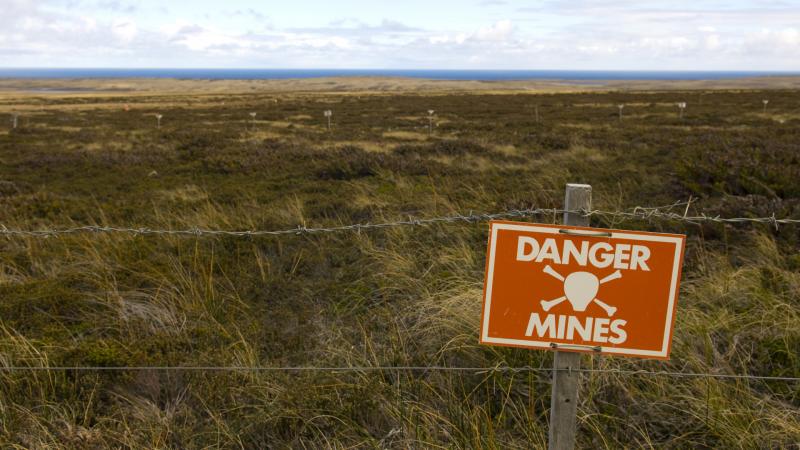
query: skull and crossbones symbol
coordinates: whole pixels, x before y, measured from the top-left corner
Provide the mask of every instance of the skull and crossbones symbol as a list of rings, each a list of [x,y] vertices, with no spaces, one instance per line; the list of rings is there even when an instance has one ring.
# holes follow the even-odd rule
[[[605,303],[596,297],[600,285],[622,277],[621,271],[617,270],[613,273],[601,279],[592,273],[580,271],[571,273],[566,278],[554,270],[550,265],[545,265],[543,272],[563,282],[565,295],[551,300],[541,300],[540,303],[544,311],[548,311],[553,307],[565,301],[569,301],[574,311],[584,312],[588,305],[593,302],[599,306],[606,312],[609,317],[613,316],[618,309]]]

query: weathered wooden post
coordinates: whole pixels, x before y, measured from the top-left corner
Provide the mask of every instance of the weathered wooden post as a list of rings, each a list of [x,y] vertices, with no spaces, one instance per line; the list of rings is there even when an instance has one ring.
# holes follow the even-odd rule
[[[161,114],[156,114],[155,116],[157,120],[157,129],[160,129],[161,120],[163,117],[163,115]]]
[[[326,110],[325,112],[324,110],[324,115],[327,119],[327,126],[329,132],[331,129],[331,124],[332,110]]]
[[[762,99],[763,107],[763,113],[766,114],[767,110],[767,106],[769,102],[769,100],[765,99],[763,101]]]
[[[252,128],[253,132],[255,130],[256,122],[256,117],[257,113],[255,112],[250,112],[249,115],[251,116],[252,120]]]
[[[679,109],[679,119],[682,119],[684,110],[686,108],[687,104],[686,102],[678,102],[677,105]]]
[[[18,126],[18,122],[19,114],[15,113],[13,113],[12,116],[12,126],[15,130]]]
[[[617,105],[619,112],[619,119],[621,122],[622,118],[623,109],[625,105],[623,104],[619,104]]]
[[[575,445],[577,408],[581,354],[573,352],[566,352],[555,350],[554,355],[554,361],[548,447],[549,450],[556,450],[573,449]],[[589,218],[579,212],[571,211],[589,211],[591,207],[591,198],[592,190],[590,185],[578,184],[566,184],[563,221],[565,225],[589,226]]]
[[[592,187],[584,184],[566,184],[563,225],[500,221],[490,221],[480,343],[554,351],[548,449],[553,450],[573,450],[577,439],[577,410],[582,369],[580,353],[602,354],[664,359],[669,357],[685,240],[683,235],[589,228]],[[597,295],[601,285],[614,281],[618,290]],[[636,340],[650,335],[652,344],[640,345]],[[641,286],[647,286],[647,298],[643,300]],[[606,256],[598,260],[595,253],[602,250]]]
[[[428,110],[429,128],[429,135],[432,135],[433,118],[435,111],[431,109],[432,110]]]

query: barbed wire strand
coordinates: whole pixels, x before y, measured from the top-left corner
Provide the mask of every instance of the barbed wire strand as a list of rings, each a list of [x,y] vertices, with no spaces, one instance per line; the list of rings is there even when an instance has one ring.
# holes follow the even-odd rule
[[[587,217],[596,216],[617,219],[657,219],[681,221],[697,224],[701,222],[730,223],[753,223],[770,224],[776,227],[781,224],[799,224],[800,219],[786,218],[777,218],[774,213],[768,217],[739,217],[725,218],[718,215],[703,214],[688,216],[691,199],[687,202],[677,202],[670,205],[655,207],[636,207],[629,211],[569,210],[554,208],[539,208],[505,211],[497,213],[458,215],[377,223],[365,223],[327,227],[300,227],[282,230],[242,230],[186,229],[182,230],[97,226],[82,226],[70,228],[30,230],[10,229],[0,224],[0,235],[10,236],[44,237],[83,233],[127,233],[136,235],[229,236],[246,237],[250,236],[306,234],[377,229],[401,226],[418,226],[442,223],[465,222],[479,222],[492,220],[561,214],[566,212],[580,214]],[[287,372],[318,371],[342,372],[351,371],[435,371],[486,372],[551,372],[558,369],[535,367],[505,367],[395,366],[364,366],[330,367],[303,366],[285,367],[261,366],[252,367],[236,366],[77,366],[39,367],[35,366],[0,366],[0,371],[129,371],[136,370],[201,371],[281,371]],[[645,375],[734,379],[746,379],[793,382],[800,381],[800,377],[760,376],[753,375],[608,369],[572,369],[584,373],[611,373],[623,375]],[[682,215],[670,210],[680,206],[687,206]]]
[[[554,208],[539,208],[510,210],[494,213],[472,214],[401,220],[392,222],[372,223],[361,223],[328,227],[308,227],[304,225],[289,229],[277,230],[230,230],[194,228],[190,229],[162,229],[89,225],[69,228],[28,230],[9,228],[0,223],[0,236],[13,237],[48,237],[84,233],[115,233],[139,235],[206,236],[248,237],[315,234],[390,228],[402,226],[422,226],[443,223],[454,223],[461,222],[472,223],[503,219],[523,218],[568,213],[580,214],[586,217],[599,216],[607,219],[626,220],[654,220],[677,221],[698,224],[705,222],[739,224],[745,223],[766,224],[772,225],[777,229],[779,225],[800,224],[800,219],[790,218],[777,218],[774,213],[766,217],[724,217],[702,213],[698,215],[688,215],[689,201],[660,207],[636,207],[629,211],[569,210]],[[683,214],[670,211],[673,207],[688,205]]]
[[[730,374],[695,372],[680,372],[653,370],[613,369],[596,369],[580,368],[576,369],[562,368],[552,368],[525,366],[516,367],[506,366],[480,367],[429,366],[251,366],[134,366],[8,366],[0,368],[0,372],[27,371],[175,371],[230,372],[367,372],[408,371],[447,371],[480,373],[501,372],[544,372],[565,371],[581,373],[600,373],[632,376],[637,375],[662,376],[697,378],[736,379],[771,381],[800,382],[800,377],[778,376],[768,376],[741,374]]]

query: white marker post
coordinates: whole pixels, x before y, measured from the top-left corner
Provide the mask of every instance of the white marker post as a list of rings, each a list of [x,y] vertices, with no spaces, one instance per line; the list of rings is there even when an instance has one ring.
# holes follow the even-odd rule
[[[554,359],[548,447],[549,450],[572,450],[575,446],[577,407],[581,354],[573,352],[563,352],[556,350],[554,354]],[[573,211],[590,210],[592,189],[590,185],[578,184],[567,184],[565,196],[563,221],[565,225],[584,226],[589,226],[589,218],[577,212],[568,212]]]
[[[249,115],[251,116],[252,120],[252,127],[253,131],[255,130],[256,122],[256,117],[257,113],[255,112],[250,112]]]
[[[622,118],[623,109],[625,105],[623,104],[619,104],[617,105],[619,112],[619,119],[621,122]]]
[[[426,111],[428,112],[429,124],[429,135],[432,135],[432,133],[433,119],[435,111],[431,109],[431,110]]]
[[[18,126],[18,121],[19,115],[15,113],[13,113],[12,116],[12,126],[15,130]]]
[[[326,110],[325,112],[324,110],[324,115],[327,119],[327,126],[329,132],[331,129],[331,124],[332,110]]]
[[[686,108],[687,104],[686,102],[678,102],[677,105],[679,109],[679,119],[682,119],[684,110]]]
[[[157,120],[157,129],[160,129],[161,120],[163,117],[163,115],[161,114],[156,114],[155,116]]]
[[[763,113],[766,114],[767,110],[767,106],[769,102],[769,100],[765,99],[763,101],[762,99],[763,107]]]

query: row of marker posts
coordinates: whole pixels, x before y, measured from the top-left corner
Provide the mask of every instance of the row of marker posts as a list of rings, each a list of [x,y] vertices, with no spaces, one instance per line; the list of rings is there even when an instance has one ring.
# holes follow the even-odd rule
[[[682,119],[684,111],[687,106],[687,102],[679,102],[675,104],[679,110],[679,118]],[[622,120],[623,114],[623,110],[626,104],[618,104],[618,114],[619,120]],[[768,99],[762,100],[763,108],[763,113],[766,114],[769,101]],[[537,109],[536,121],[538,122],[538,107]]]
[[[323,114],[327,121],[327,128],[329,132],[332,127],[332,122],[333,110],[324,110]],[[433,122],[435,111],[433,110],[428,110],[429,128],[429,134],[432,134],[433,128]],[[252,112],[248,114],[251,116],[253,129],[255,129],[256,119],[257,112]]]
[[[433,129],[433,125],[435,110],[427,110],[429,122],[428,127],[429,135],[432,135]],[[327,130],[331,131],[333,110],[325,110],[323,113],[327,120]],[[12,129],[18,128],[19,114],[15,113],[11,115]],[[679,118],[682,119],[684,111],[687,106],[686,102],[675,103],[679,109]],[[533,106],[535,122],[538,123],[540,118],[538,105]],[[161,129],[161,121],[164,115],[160,114],[155,114],[157,129]],[[621,122],[625,104],[618,104],[618,117]],[[249,115],[251,116],[253,129],[255,129],[257,112],[250,112]],[[769,100],[767,99],[762,100],[763,108],[763,113],[766,114]],[[125,111],[129,110],[128,105],[125,105]]]
[[[333,111],[331,110],[325,110],[323,113],[327,120],[327,127],[328,131],[331,131]],[[428,116],[429,122],[428,131],[432,135],[435,110],[428,110]],[[679,102],[675,104],[679,110],[679,118],[682,119],[684,111],[687,106],[687,102]],[[625,104],[618,104],[618,117],[621,122],[625,105]],[[539,123],[539,112],[538,105],[533,105],[535,122]],[[252,121],[253,129],[255,128],[257,112],[248,113],[250,114]],[[763,113],[766,114],[769,100],[765,99],[762,100],[763,108]],[[157,120],[157,128],[160,128],[162,115],[157,113],[155,116]],[[13,124],[13,128],[17,128],[17,123],[18,115],[12,115]]]
[[[679,109],[679,118],[682,119],[684,110],[687,106],[687,102],[679,102],[676,104]],[[623,110],[625,106],[625,104],[619,104],[617,105],[618,109],[618,117],[621,122],[623,115]],[[765,108],[765,113],[766,111],[766,106]]]
[[[329,132],[332,127],[332,118],[333,114],[332,110],[326,110],[322,113],[327,120],[327,128]],[[433,122],[435,111],[433,110],[428,110],[429,128],[429,134],[432,134],[433,128]],[[257,112],[250,112],[249,114],[251,118],[252,128],[255,131]],[[161,125],[162,114],[155,114],[157,121],[157,129],[160,129]],[[18,115],[13,115],[13,128],[17,128],[17,121]]]

